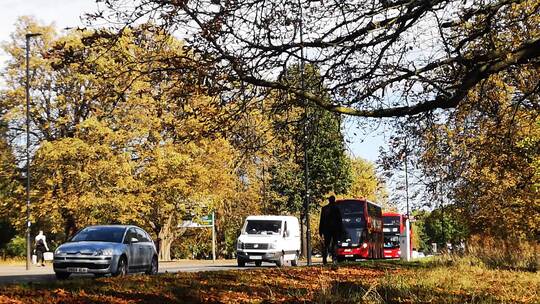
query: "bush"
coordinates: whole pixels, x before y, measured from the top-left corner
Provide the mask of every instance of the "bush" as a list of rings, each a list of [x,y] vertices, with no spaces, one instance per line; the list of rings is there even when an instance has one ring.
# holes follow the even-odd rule
[[[17,237],[12,238],[10,242],[6,245],[6,253],[8,256],[15,257],[25,256],[26,254],[26,240],[24,237],[20,236],[15,236]]]
[[[535,272],[539,270],[540,266],[540,244],[533,241],[517,240],[506,240],[482,236],[471,236],[470,244],[467,250],[467,254],[479,259],[488,267],[493,268],[506,269],[525,270]]]
[[[515,240],[507,240],[486,236],[475,235],[470,238],[465,254],[445,254],[438,257],[435,262],[446,266],[460,264],[467,264],[473,266],[482,266],[493,269],[497,269],[520,270],[524,271],[537,272],[540,267],[540,244],[533,241]]]

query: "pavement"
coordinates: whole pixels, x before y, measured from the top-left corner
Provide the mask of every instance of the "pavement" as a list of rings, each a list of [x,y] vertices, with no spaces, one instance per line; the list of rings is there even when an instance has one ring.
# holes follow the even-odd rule
[[[236,260],[217,260],[214,262],[211,260],[179,260],[181,261],[164,262],[160,262],[159,267],[159,273],[192,272],[211,271],[238,270],[253,269],[257,266],[253,264],[249,264],[244,267],[238,267]],[[38,267],[34,265],[28,270],[25,269],[25,264],[15,265],[0,265],[0,284],[11,284],[37,282],[56,281],[52,265],[49,261],[44,267]],[[84,277],[94,277],[90,274],[74,274],[69,278]],[[275,264],[263,262],[262,267],[276,267]],[[305,265],[305,262],[300,262],[300,265]],[[317,265],[319,261],[314,261]]]

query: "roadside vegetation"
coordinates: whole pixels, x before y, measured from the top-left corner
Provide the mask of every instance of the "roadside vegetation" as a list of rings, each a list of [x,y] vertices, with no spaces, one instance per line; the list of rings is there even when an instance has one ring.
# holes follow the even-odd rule
[[[327,303],[536,303],[540,300],[540,273],[489,268],[482,264],[473,264],[470,259],[445,256],[407,263],[396,261],[371,261],[342,264],[338,266],[288,267],[252,268],[254,270],[166,274],[155,276],[131,275],[125,278],[75,279],[64,281],[0,287],[0,302],[5,303],[178,303],[212,302],[233,303],[296,303],[300,302]]]

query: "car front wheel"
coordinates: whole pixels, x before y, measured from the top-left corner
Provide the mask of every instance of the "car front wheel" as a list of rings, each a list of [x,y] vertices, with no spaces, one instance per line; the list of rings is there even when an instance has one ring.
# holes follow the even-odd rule
[[[118,264],[117,269],[115,273],[113,273],[113,276],[125,276],[127,273],[127,262],[125,257],[121,257],[118,262]]]
[[[149,275],[154,275],[158,273],[158,260],[156,256],[154,256],[150,265],[150,268],[145,273]]]

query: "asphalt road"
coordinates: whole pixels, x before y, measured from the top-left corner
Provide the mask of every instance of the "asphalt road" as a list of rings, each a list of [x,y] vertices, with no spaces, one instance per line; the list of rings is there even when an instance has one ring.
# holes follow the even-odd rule
[[[23,283],[52,281],[56,280],[52,266],[49,262],[45,267],[40,267],[32,266],[30,270],[26,270],[24,265],[0,265],[0,284],[4,284]],[[245,267],[238,267],[235,260],[217,260],[215,263],[207,260],[200,261],[184,260],[186,261],[165,262],[161,262],[159,266],[159,273],[192,272],[211,271],[234,270],[242,270],[255,268],[254,264],[249,264]],[[69,278],[84,277],[88,277],[92,279],[93,275],[73,275]],[[275,264],[269,263],[263,263],[262,267],[275,267]]]

